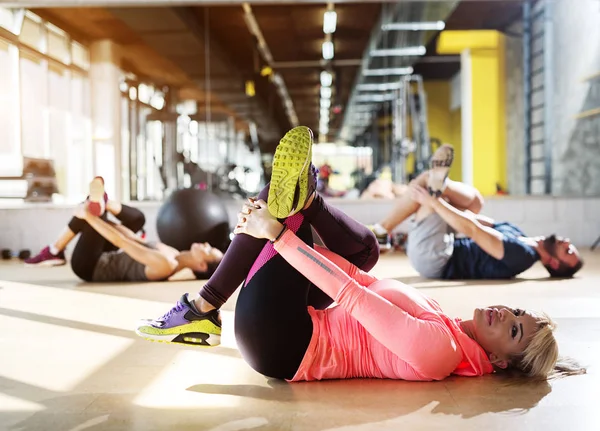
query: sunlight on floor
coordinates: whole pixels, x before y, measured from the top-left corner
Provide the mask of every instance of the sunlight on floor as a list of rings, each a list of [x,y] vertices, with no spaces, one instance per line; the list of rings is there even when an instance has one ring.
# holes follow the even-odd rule
[[[4,351],[0,357],[0,376],[53,391],[68,391],[123,352],[133,341],[126,338],[110,335],[4,316],[0,316],[0,326],[2,330],[0,341],[3,345],[19,346],[14,349]],[[23,334],[35,334],[35,342],[22,342]]]
[[[0,307],[39,315],[52,317],[111,328],[123,329],[130,332],[138,319],[142,316],[147,316],[142,311],[149,313],[148,317],[156,315],[160,315],[170,308],[172,304],[137,299],[117,297],[100,293],[72,290],[13,282],[6,282],[2,281],[2,300]]]
[[[253,417],[247,418],[241,420],[237,420],[225,423],[218,426],[207,431],[234,431],[249,430],[267,425],[269,421],[265,418],[261,417]]]
[[[469,319],[475,307],[503,304],[547,312],[559,322],[557,334],[562,354],[575,358],[588,368],[588,374],[540,385],[508,386],[497,375],[478,379],[450,378],[438,383],[426,383],[364,379],[290,384],[262,376],[245,363],[236,347],[234,321],[235,296],[222,314],[223,327],[222,346],[209,349],[146,342],[135,335],[133,328],[140,317],[158,317],[170,309],[183,292],[197,292],[200,283],[192,282],[93,285],[80,283],[68,268],[39,268],[34,274],[17,264],[0,262],[1,278],[10,280],[0,282],[0,430],[65,431],[84,431],[88,429],[157,431],[166,429],[223,431],[260,430],[362,431],[406,429],[451,429],[472,430],[491,429],[596,430],[600,414],[597,404],[600,373],[596,372],[600,353],[600,292],[598,288],[600,255],[590,253],[581,275],[571,280],[554,281],[547,279],[541,267],[534,267],[519,279],[499,282],[426,280],[416,277],[404,255],[383,256],[374,272],[413,285],[439,302],[448,315]]]
[[[166,367],[140,393],[133,401],[135,405],[146,407],[158,407],[162,408],[169,407],[203,409],[208,409],[216,407],[229,407],[233,408],[240,405],[239,397],[220,394],[207,394],[186,390],[190,386],[190,381],[201,381],[205,383],[212,383],[220,381],[217,376],[222,376],[226,370],[235,370],[235,359],[217,355],[207,355],[190,349],[189,351],[180,351]],[[233,375],[229,377],[235,379]]]
[[[31,412],[40,411],[44,409],[45,407],[39,404],[7,395],[3,393],[0,393],[0,412]]]

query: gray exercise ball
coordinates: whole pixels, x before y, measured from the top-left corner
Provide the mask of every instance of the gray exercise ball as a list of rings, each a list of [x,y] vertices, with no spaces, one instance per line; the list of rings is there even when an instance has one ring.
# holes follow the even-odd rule
[[[196,242],[207,242],[224,252],[228,246],[230,231],[228,214],[225,206],[218,196],[208,191],[196,189],[181,189],[172,193],[160,208],[157,219],[157,231],[160,241],[181,251],[190,249],[191,245]]]

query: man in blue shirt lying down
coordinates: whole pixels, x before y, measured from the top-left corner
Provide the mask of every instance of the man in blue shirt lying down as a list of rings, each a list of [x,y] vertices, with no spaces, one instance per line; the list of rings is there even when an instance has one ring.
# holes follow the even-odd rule
[[[546,237],[528,237],[514,224],[504,222],[500,223],[478,214],[483,204],[483,197],[474,187],[448,179],[448,172],[453,160],[453,148],[446,144],[438,149],[432,157],[429,171],[425,172],[410,183],[408,193],[402,197],[394,210],[383,222],[372,227],[381,244],[385,248],[390,231],[414,213],[415,225],[409,232],[406,252],[414,268],[424,277],[447,279],[506,279],[511,278],[530,268],[539,259],[551,276],[559,278],[571,277],[584,265],[579,253],[569,239],[554,235]],[[457,233],[465,236],[460,238],[454,238]]]

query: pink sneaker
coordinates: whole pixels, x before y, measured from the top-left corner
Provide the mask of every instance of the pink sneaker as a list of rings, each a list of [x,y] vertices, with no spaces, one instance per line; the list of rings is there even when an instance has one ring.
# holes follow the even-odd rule
[[[104,213],[106,206],[106,195],[104,189],[104,181],[102,177],[99,176],[94,178],[90,184],[90,189],[88,199],[88,212],[93,215],[99,217]]]
[[[24,260],[25,266],[60,266],[66,264],[66,260],[65,256],[64,251],[60,251],[57,255],[53,255],[50,251],[49,246],[47,246],[38,254],[30,258]]]

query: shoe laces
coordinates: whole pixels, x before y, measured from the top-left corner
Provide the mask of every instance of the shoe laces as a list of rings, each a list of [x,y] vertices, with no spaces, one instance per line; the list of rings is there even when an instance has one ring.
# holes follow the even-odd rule
[[[319,172],[320,172],[318,168],[314,165],[312,165],[312,173],[315,177],[316,178]]]
[[[161,321],[165,321],[174,314],[179,312],[185,309],[186,305],[183,303],[178,301],[176,305],[164,315],[158,319],[156,320]]]

